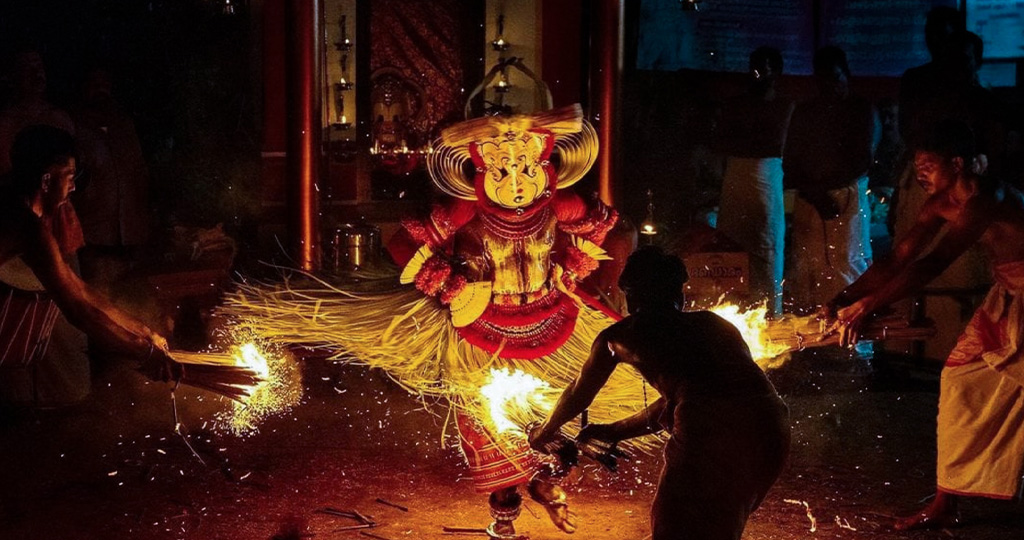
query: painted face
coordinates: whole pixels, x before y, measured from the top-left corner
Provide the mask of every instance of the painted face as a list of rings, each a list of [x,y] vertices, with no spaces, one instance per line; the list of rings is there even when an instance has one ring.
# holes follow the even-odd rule
[[[926,151],[917,151],[914,160],[916,175],[916,180],[928,195],[933,195],[949,188],[955,181],[957,171],[955,162],[935,153]]]
[[[74,158],[69,158],[65,163],[53,165],[48,168],[43,179],[44,201],[47,209],[51,211],[68,201],[70,194],[75,191],[76,163]]]
[[[502,207],[512,209],[522,208],[530,205],[544,193],[548,186],[548,177],[542,163],[548,135],[530,132],[510,132],[504,139],[479,143],[478,148],[485,169],[484,190],[488,198]]]

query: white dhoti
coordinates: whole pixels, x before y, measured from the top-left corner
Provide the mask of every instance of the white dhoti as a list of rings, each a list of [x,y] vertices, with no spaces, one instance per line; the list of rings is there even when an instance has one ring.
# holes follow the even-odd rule
[[[1006,499],[1017,496],[1024,467],[1024,261],[998,265],[994,270],[996,282],[973,317],[948,358],[942,373],[937,430],[938,435],[937,485],[940,490],[956,494]]]
[[[717,228],[721,233],[741,247],[749,256],[751,298],[756,301],[767,301],[768,308],[778,315],[782,309],[782,287],[784,256],[785,215],[782,180],[783,175],[781,158],[749,158],[729,157],[725,169]]]
[[[787,288],[795,308],[807,310],[816,308],[834,297],[866,271],[871,261],[869,204],[867,198],[867,177],[863,177],[849,186],[827,192],[840,209],[840,216],[830,220],[823,220],[811,203],[798,196],[794,204],[791,242],[787,276]]]

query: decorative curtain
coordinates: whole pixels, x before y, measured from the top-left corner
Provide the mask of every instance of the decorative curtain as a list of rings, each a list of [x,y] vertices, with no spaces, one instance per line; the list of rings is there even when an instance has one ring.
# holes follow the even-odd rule
[[[479,28],[482,9],[467,9],[468,4],[477,4],[463,0],[374,0],[371,4],[371,29],[372,48],[370,59],[371,74],[386,67],[396,70],[423,91],[422,110],[411,119],[410,130],[422,136],[432,136],[442,125],[459,119],[464,105],[466,88],[468,59],[482,56],[483,43],[475,40]],[[482,72],[470,74],[473,82],[483,76]]]

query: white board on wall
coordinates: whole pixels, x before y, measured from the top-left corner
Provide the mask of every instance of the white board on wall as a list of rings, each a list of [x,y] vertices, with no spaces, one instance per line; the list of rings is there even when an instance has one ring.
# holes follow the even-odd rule
[[[966,0],[967,28],[981,37],[984,44],[984,58],[989,59],[1024,59],[1024,0]]]

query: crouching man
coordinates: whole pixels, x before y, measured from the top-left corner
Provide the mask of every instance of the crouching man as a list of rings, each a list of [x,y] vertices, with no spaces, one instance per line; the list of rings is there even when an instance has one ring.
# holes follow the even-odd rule
[[[739,540],[749,515],[758,507],[781,472],[790,447],[788,408],[754,360],[736,327],[711,312],[680,312],[687,272],[680,259],[655,248],[644,248],[631,255],[618,283],[625,294],[630,315],[601,333],[593,345],[590,356],[573,384],[566,389],[549,418],[530,434],[531,446],[541,451],[556,439],[560,427],[587,408],[620,362],[633,366],[662,396],[634,416],[613,423],[589,425],[579,435],[578,442],[594,439],[612,442],[667,430],[671,433],[665,449],[665,462],[651,511],[653,540]]]
[[[63,130],[43,125],[26,127],[17,135],[11,151],[12,169],[9,186],[0,192],[0,265],[19,255],[34,273],[58,307],[71,323],[90,336],[108,345],[143,359],[143,371],[152,378],[166,380],[180,375],[178,366],[167,356],[167,341],[136,319],[113,306],[107,299],[84,283],[65,262],[55,231],[55,219],[75,187],[76,166],[72,136]]]

